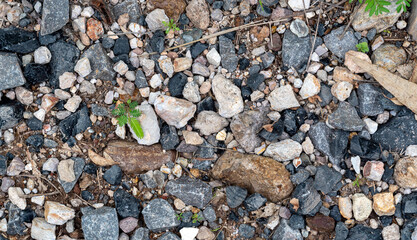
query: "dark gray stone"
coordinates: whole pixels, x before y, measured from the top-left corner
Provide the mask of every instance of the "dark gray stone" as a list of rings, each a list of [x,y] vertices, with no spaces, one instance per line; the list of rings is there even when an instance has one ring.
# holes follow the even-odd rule
[[[299,201],[299,207],[297,213],[303,215],[307,215],[314,216],[319,210],[322,205],[320,195],[314,187],[313,185],[313,181],[311,178],[306,181],[298,185],[293,192],[292,195],[293,198],[297,198]]]
[[[378,130],[372,136],[372,140],[378,144],[380,144],[382,148],[392,151],[399,151],[411,145],[417,144],[417,122],[415,119],[414,115],[411,111],[404,109],[391,119],[385,124],[379,126]]]
[[[102,239],[111,240],[118,240],[119,234],[119,226],[117,214],[115,209],[105,206],[97,209],[90,207],[85,207],[81,209],[83,215],[81,219],[82,230],[84,235],[85,240],[98,240]]]
[[[112,185],[120,185],[121,183],[122,178],[123,174],[121,168],[117,165],[113,165],[112,167],[107,170],[106,171],[103,176],[103,179],[107,182]]]
[[[411,217],[415,214],[417,214],[417,193],[413,193],[406,195],[404,195],[402,201],[401,200],[402,205],[401,209],[402,209],[403,214],[406,218],[410,218]]]
[[[136,22],[137,23],[139,18],[141,15],[140,7],[139,6],[137,1],[135,0],[126,0],[121,2],[120,2],[113,7],[112,8],[113,13],[114,17],[116,20],[123,14],[128,13],[130,21],[132,22]]]
[[[346,31],[342,39],[339,39],[339,36],[343,33],[346,26],[341,26],[325,36],[324,39],[325,44],[328,49],[339,58],[344,59],[345,55],[345,53],[349,51],[350,50],[357,50],[356,48],[356,44],[358,44],[358,41],[354,35],[354,31],[350,28]]]
[[[319,97],[320,97],[322,101],[320,102],[319,103],[321,107],[323,107],[327,105],[332,101],[333,97],[333,96],[331,92],[331,88],[326,85],[326,84],[321,83],[321,88],[319,93]]]
[[[140,89],[141,88],[143,88],[148,87],[148,83],[145,75],[143,71],[141,70],[137,70],[135,79],[135,83],[136,87]]]
[[[346,102],[340,102],[338,107],[335,112],[334,112],[328,116],[328,122],[332,127],[346,131],[361,131],[365,125],[361,118],[359,116],[355,108],[348,103]]]
[[[382,233],[381,235],[382,230],[380,229],[373,229],[360,224],[350,229],[347,240],[381,240],[382,238]]]
[[[173,195],[181,199],[185,204],[194,206],[199,208],[203,208],[204,206],[208,204],[212,197],[212,190],[211,186],[198,179],[192,179],[188,177],[184,176],[180,178],[169,182],[168,182],[164,190],[169,194]]]
[[[187,76],[184,74],[180,72],[178,73],[177,73],[169,80],[168,85],[169,92],[171,93],[171,96],[176,97],[182,96],[182,92],[186,83],[187,83]]]
[[[170,204],[165,200],[159,198],[151,201],[145,207],[142,212],[144,219],[144,221],[148,229],[155,232],[164,231],[173,228],[177,227],[180,223],[176,215],[174,210]]]
[[[158,240],[179,240],[182,238],[180,238],[175,234],[171,232],[167,232],[157,239]]]
[[[275,59],[275,55],[273,53],[269,52],[268,52],[261,55],[262,65],[264,69],[269,68],[267,67],[271,66]]]
[[[141,228],[136,229],[133,235],[131,236],[130,240],[149,240],[149,229],[141,227]]]
[[[45,35],[53,33],[59,30],[66,25],[69,20],[69,0],[44,0],[42,8],[42,15],[41,30],[40,34]]]
[[[247,224],[241,224],[238,229],[239,236],[246,239],[250,239],[254,237],[255,235],[255,227],[251,226]]]
[[[230,72],[232,72],[236,70],[238,63],[238,58],[235,52],[235,49],[234,44],[232,40],[224,36],[219,36],[219,53],[221,56],[221,63],[222,67],[226,69]]]
[[[44,139],[43,135],[39,134],[35,134],[28,137],[25,142],[26,144],[27,145],[31,147],[31,149],[35,150],[37,153],[43,145],[44,141]]]
[[[305,221],[303,216],[296,214],[294,214],[290,217],[289,222],[289,226],[290,226],[294,229],[304,229],[305,227]]]
[[[338,167],[342,158],[345,153],[347,146],[349,133],[340,130],[336,130],[330,129],[324,122],[320,122],[310,127],[309,135],[315,148],[328,156],[330,161],[337,167]]]
[[[247,80],[247,87],[248,85],[251,89],[253,91],[257,90],[259,86],[265,79],[264,75],[259,73],[255,73],[251,75],[250,75],[248,79]]]
[[[52,44],[48,47],[52,55],[50,63],[51,68],[51,72],[50,85],[54,88],[59,88],[59,77],[65,72],[73,72],[76,63],[80,55],[80,50],[74,45],[63,41],[59,41]],[[93,76],[92,72],[89,76]]]
[[[241,205],[246,198],[247,194],[248,193],[246,189],[236,186],[230,186],[226,187],[226,195],[227,203],[230,208],[235,208]]]
[[[367,84],[360,84],[358,88],[359,107],[359,111],[364,115],[369,116],[375,116],[384,112],[384,107],[382,102],[382,98],[385,98],[381,92],[372,84],[371,84],[365,83]]]
[[[27,126],[32,130],[37,131],[37,130],[41,130],[43,129],[43,125],[42,121],[41,121],[35,117],[33,117],[29,119],[26,122]]]
[[[296,174],[294,174],[290,176],[290,180],[295,184],[297,185],[305,181],[309,178],[310,174],[310,172],[305,169],[299,169]]]
[[[341,173],[340,173],[333,169],[325,165],[324,165],[317,167],[317,171],[315,177],[314,186],[316,190],[320,191],[324,194],[329,194],[327,193],[331,192],[335,185],[341,181],[342,177]]]
[[[55,141],[50,139],[45,138],[44,141],[44,146],[50,148],[56,148],[58,145],[59,144]]]
[[[26,227],[24,224],[24,220],[22,216],[23,211],[15,205],[11,203],[10,204],[8,208],[8,214],[7,233],[9,235],[21,235],[21,236],[25,234]]]
[[[254,211],[258,209],[264,205],[267,201],[267,199],[260,194],[259,193],[255,193],[251,195],[244,201],[244,204],[245,208],[249,211]]]
[[[7,89],[14,88],[22,85],[26,83],[26,82],[19,64],[19,60],[16,54],[10,53],[0,52],[0,91]]]
[[[349,230],[346,225],[342,222],[337,222],[335,229],[335,231],[336,235],[334,240],[344,240],[348,237],[349,231]]]
[[[179,139],[176,129],[174,126],[169,126],[171,125],[164,124],[161,129],[161,136],[160,141],[161,145],[164,150],[172,150],[176,148],[180,142]]]
[[[79,133],[81,133],[88,129],[87,128],[92,126],[92,123],[89,116],[90,116],[88,109],[86,106],[82,106],[80,110],[72,114],[63,120],[58,124],[60,131],[61,132],[63,141],[66,142],[71,136],[75,136]]]
[[[135,197],[125,191],[126,190],[119,189],[114,192],[114,198],[116,209],[118,214],[123,218],[131,217],[138,218],[141,210],[140,204],[139,200],[135,198]]]
[[[5,156],[1,155],[0,156],[0,176],[5,176],[7,171],[7,158]]]
[[[140,177],[143,182],[147,188],[156,188],[158,186],[156,181],[153,176],[153,173],[151,172],[146,172],[148,173],[140,174]]]
[[[214,211],[213,207],[210,206],[206,207],[203,211],[203,215],[205,219],[209,222],[214,222],[217,218],[215,210]]]
[[[85,160],[81,158],[77,157],[73,157],[72,160],[74,160],[74,168],[75,180],[71,182],[67,182],[63,181],[59,178],[58,179],[59,182],[63,188],[66,193],[69,193],[74,187],[82,173],[85,165]]]
[[[13,27],[6,28],[0,29],[0,50],[12,52],[20,54],[25,54],[30,53],[36,50],[40,46],[39,42],[37,38],[37,32],[32,32],[26,31],[19,28]]]
[[[113,69],[113,65],[111,59],[108,57],[106,52],[100,43],[97,43],[88,48],[82,55],[81,58],[86,57],[89,59],[92,72],[85,78],[90,79],[99,79],[109,81],[113,80],[116,74]]]
[[[417,226],[417,218],[412,218],[410,219],[405,221],[405,222],[402,229],[401,230],[401,239],[404,240],[415,240],[413,239],[412,239],[412,235],[415,230]]]
[[[288,223],[289,221],[285,219],[282,219],[279,225],[272,236],[271,240],[302,240],[303,238],[299,230],[294,229],[290,227]]]
[[[91,111],[94,115],[99,116],[110,117],[109,111],[107,107],[103,107],[96,104],[92,104],[91,107]]]
[[[15,100],[14,102],[12,102],[0,105],[0,130],[3,130],[15,127],[23,117],[24,106]]]

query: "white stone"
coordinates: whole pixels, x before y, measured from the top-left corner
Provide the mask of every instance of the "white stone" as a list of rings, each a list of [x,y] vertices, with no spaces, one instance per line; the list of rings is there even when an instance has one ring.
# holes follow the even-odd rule
[[[256,48],[252,50],[252,55],[257,56],[259,56],[263,54],[264,52],[265,54],[265,46],[261,46],[261,47]]]
[[[166,56],[161,56],[158,60],[159,65],[162,71],[168,75],[168,77],[172,77],[174,73],[174,68],[172,64],[172,62],[170,58]]]
[[[289,0],[288,3],[288,4],[293,11],[303,11],[305,9],[309,9],[310,5],[310,0],[304,0],[304,4],[302,1],[298,0]]]
[[[367,129],[370,134],[374,134],[377,131],[378,127],[378,123],[377,123],[371,119],[370,118],[366,118],[362,121],[364,121],[366,129]]]
[[[417,155],[417,145],[410,145],[406,148],[405,155],[407,156],[416,157]]]
[[[208,62],[214,66],[214,67],[218,67],[219,66],[221,61],[221,57],[220,55],[215,48],[213,48],[207,53],[206,57]]]
[[[213,78],[212,83],[212,90],[219,104],[219,113],[222,117],[229,118],[243,111],[244,106],[243,105],[243,100],[241,94],[241,90],[228,79],[226,79],[223,75],[219,74]]]
[[[153,75],[149,82],[149,85],[153,88],[155,89],[156,88],[160,86],[161,86],[162,82],[162,79],[160,74],[157,74]]]
[[[295,19],[291,22],[290,27],[291,32],[292,32],[300,38],[305,37],[308,35],[309,31],[307,24],[302,20],[300,19]]]
[[[130,23],[128,27],[131,32],[133,32],[134,35],[139,38],[144,34],[146,33],[146,28],[136,23],[132,22],[133,23]]]
[[[36,204],[40,206],[43,206],[45,200],[45,196],[35,196],[31,198],[31,202]]]
[[[360,174],[360,168],[361,160],[359,156],[354,156],[356,157],[351,157],[351,161],[353,169],[355,170],[356,174]]]
[[[86,57],[84,57],[77,61],[77,62],[74,68],[74,71],[78,73],[81,77],[85,77],[89,75],[90,74],[92,70],[91,68],[89,59]]]
[[[161,30],[159,29],[165,30],[166,28],[166,26],[162,23],[164,22],[168,23],[169,22],[169,18],[166,15],[164,10],[162,9],[156,9],[149,13],[148,13],[145,19],[146,22],[150,30],[152,31]]]
[[[188,227],[184,227],[179,231],[181,236],[181,240],[194,240],[197,235],[199,231],[199,229],[197,228]]]
[[[78,108],[80,104],[82,101],[81,97],[78,96],[78,95],[74,95],[76,96],[71,97],[64,106],[64,108],[71,112],[75,112]]]
[[[116,130],[115,132],[117,136],[118,136],[122,139],[125,139],[126,137],[126,129],[124,124],[123,126],[117,125]]]
[[[41,108],[33,114],[36,118],[43,122],[44,122],[46,114],[46,111],[43,109]]]
[[[201,97],[199,91],[199,87],[197,83],[193,82],[187,82],[185,86],[184,87],[182,94],[183,94],[184,98],[194,103],[198,103],[201,99]]]
[[[182,131],[183,136],[186,143],[187,144],[194,145],[198,145],[203,144],[204,141],[203,140],[199,135],[197,132],[187,131]]]
[[[401,30],[402,29],[406,28],[407,26],[407,22],[403,20],[401,20],[396,23],[397,28]]]
[[[160,93],[156,93],[156,98],[154,101],[155,110],[158,115],[169,125],[173,125],[177,128],[181,128],[185,126],[189,120],[193,117],[196,110],[196,105],[186,100],[168,96],[160,95]],[[151,104],[151,98],[152,92],[149,97],[149,101]]]
[[[57,171],[58,163],[59,165],[59,160],[56,158],[49,158],[42,166],[42,170],[46,171],[55,172]]]
[[[147,104],[143,104],[137,107],[141,112],[141,116],[136,119],[140,122],[144,135],[143,139],[138,138],[133,132],[129,124],[129,128],[133,137],[136,139],[139,144],[146,145],[151,145],[159,142],[160,136],[160,130],[159,126],[158,119],[151,105]]]
[[[55,97],[59,98],[61,100],[66,100],[70,98],[71,96],[71,94],[61,89],[55,89],[54,93]]]
[[[345,101],[350,95],[353,88],[353,86],[351,83],[344,81],[340,82],[338,82],[332,86],[331,91],[332,95],[336,97],[339,101]]]
[[[72,209],[64,205],[57,202],[49,201],[48,200],[45,204],[45,209],[44,213],[46,221],[51,224],[58,225],[62,225],[64,224],[75,217],[75,211]]]
[[[23,87],[16,87],[15,90],[16,97],[18,101],[25,105],[29,105],[33,103],[33,95],[32,91],[30,91]]]
[[[26,200],[24,197],[24,193],[22,189],[19,187],[9,187],[8,191],[8,195],[11,202],[19,208],[23,210],[25,209],[27,205]]]
[[[7,220],[8,219],[4,218],[0,220],[0,232],[7,232]]]
[[[317,95],[320,91],[320,82],[314,75],[310,74],[308,74],[304,81],[303,85],[299,93],[302,98],[304,99]]]
[[[56,239],[55,232],[56,226],[48,223],[45,219],[37,217],[32,220],[31,235],[32,238],[38,240],[54,240]]]
[[[82,10],[81,6],[77,5],[72,5],[71,8],[71,18],[74,19],[79,18],[77,17],[81,14]]]
[[[307,136],[302,144],[302,147],[304,152],[309,155],[314,153],[314,145],[312,143],[311,139],[308,137]]]
[[[8,130],[7,129],[4,133],[4,142],[5,140],[6,144],[10,144],[11,143],[15,140],[15,136],[14,136],[13,132],[12,132]]]
[[[58,170],[59,179],[65,182],[71,182],[75,180],[74,165],[74,160],[70,159],[66,160],[63,160],[59,162],[57,170]]]
[[[295,141],[290,139],[287,139],[279,142],[271,143],[266,149],[264,155],[270,157],[271,157],[278,161],[285,161],[292,160],[295,158],[299,157],[303,149],[301,144]]]
[[[121,60],[115,64],[113,68],[115,71],[121,75],[123,75],[129,70],[127,64],[125,63]]]
[[[401,239],[400,230],[399,226],[396,224],[394,223],[390,225],[383,228],[382,233],[383,240],[399,240]],[[416,239],[412,237],[412,240],[414,240]]]
[[[367,219],[371,213],[372,211],[372,201],[367,198],[364,194],[360,193],[356,193],[352,198],[353,204],[353,210],[354,218],[358,221],[363,221]]]
[[[295,107],[299,107],[300,105],[297,99],[296,98],[292,88],[290,85],[286,85],[278,88],[271,92],[270,96],[268,98],[271,104],[271,108],[277,111],[281,111],[287,109]]]
[[[35,50],[34,55],[34,59],[35,63],[40,64],[46,64],[50,62],[52,56],[51,53],[47,47],[43,46],[42,46]]]
[[[72,87],[77,78],[74,73],[69,72],[65,72],[60,76],[59,77],[59,85],[61,89],[67,89]]]
[[[89,6],[89,7],[84,8],[82,12],[81,11],[81,16],[89,18],[92,16],[93,16],[94,12],[94,9],[93,8]]]
[[[114,95],[114,91],[109,91],[108,93],[107,91],[104,102],[109,105],[113,103]]]
[[[300,88],[303,86],[303,81],[299,78],[295,78],[297,79],[294,79],[293,87],[294,85],[294,87],[299,89]]]
[[[279,112],[275,111],[272,111],[267,114],[268,118],[269,118],[273,121],[278,121],[280,119],[281,115]]]

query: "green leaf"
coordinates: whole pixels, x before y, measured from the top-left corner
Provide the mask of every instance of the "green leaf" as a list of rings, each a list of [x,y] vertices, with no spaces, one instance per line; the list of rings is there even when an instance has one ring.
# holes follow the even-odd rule
[[[129,108],[132,109],[136,108],[138,106],[138,102],[136,101],[131,102],[129,104]]]
[[[368,4],[365,9],[365,11],[368,11],[374,6],[375,2],[373,1],[369,3]]]
[[[117,118],[119,126],[121,126],[121,127],[125,125],[127,123],[128,119],[126,115],[121,115],[121,116]]]
[[[398,5],[396,9],[396,10],[399,14],[401,11],[402,5]]]
[[[358,51],[366,53],[369,52],[369,48],[367,42],[363,42],[356,45]]]
[[[383,12],[387,13],[391,12],[386,8],[381,6],[380,10]]]
[[[141,140],[144,136],[144,134],[141,126],[139,122],[136,118],[132,117],[129,117],[128,120],[130,128],[132,129],[136,136],[140,138]]]
[[[130,111],[130,113],[132,116],[137,118],[138,117],[142,114],[141,113],[139,109],[134,109]]]

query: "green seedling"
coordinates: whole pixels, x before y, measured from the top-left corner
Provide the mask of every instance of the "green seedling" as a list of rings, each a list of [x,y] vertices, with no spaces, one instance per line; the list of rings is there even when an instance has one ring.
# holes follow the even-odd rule
[[[196,223],[198,220],[198,222],[202,222],[204,220],[198,213],[194,213],[192,217],[192,223]]]
[[[378,15],[384,13],[388,13],[390,12],[387,6],[391,5],[391,2],[384,0],[359,0],[360,5],[362,3],[366,4],[365,11],[368,11],[370,17],[373,15]],[[396,3],[397,7],[396,10],[399,14],[402,11],[406,12],[407,11],[407,7],[410,7],[410,4],[412,0],[398,0]],[[349,4],[353,2],[353,0],[349,0]]]
[[[183,218],[183,213],[179,213],[181,214],[176,214],[178,220],[181,221]]]
[[[265,13],[263,6],[262,0],[259,0],[259,4],[263,12],[264,11]]]
[[[124,103],[119,104],[112,112],[113,115],[117,118],[119,126],[124,126],[127,122],[129,126],[132,129],[136,136],[142,139],[144,135],[142,128],[138,120],[137,119],[141,114],[140,110],[136,109],[135,109],[138,105],[138,101],[133,101],[133,102],[129,99],[126,104]]]
[[[360,187],[360,182],[361,178],[359,173],[358,175],[357,173],[356,178],[352,183],[355,188],[356,185],[359,189]]]
[[[360,43],[356,45],[357,50],[364,53],[368,53],[369,51],[368,43],[367,42],[363,42],[361,43]]]
[[[179,31],[180,29],[175,25],[177,24],[175,24],[173,19],[169,19],[171,20],[168,22],[162,21],[162,22],[166,28],[165,33],[167,34],[169,33],[171,29],[175,32],[175,31]]]

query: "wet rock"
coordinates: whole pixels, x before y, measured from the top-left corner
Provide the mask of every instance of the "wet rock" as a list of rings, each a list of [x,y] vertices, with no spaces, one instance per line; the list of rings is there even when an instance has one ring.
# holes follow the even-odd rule
[[[31,32],[20,29],[20,28],[11,27],[7,28],[0,29],[0,50],[13,52],[21,54],[26,54],[35,51],[40,45],[38,41],[36,32]]]
[[[212,81],[212,90],[219,104],[219,113],[222,117],[229,118],[243,111],[243,101],[240,89],[222,75],[218,73]]]
[[[207,4],[206,1],[202,0],[193,0],[187,5],[186,10],[186,14],[195,27],[205,30],[208,28],[210,21],[209,9]]]
[[[117,240],[119,236],[119,226],[117,214],[115,209],[105,206],[97,209],[90,207],[85,207],[80,210],[84,214],[81,218],[81,224],[83,233],[86,240],[102,239]]]
[[[344,33],[345,25],[334,30],[329,34],[328,34],[324,37],[324,41],[327,48],[334,54],[338,57],[344,60],[346,52],[350,50],[356,50],[356,45],[358,41],[354,35],[354,34],[353,30],[349,28],[345,33],[342,39],[339,39],[340,33],[341,35],[343,31]]]
[[[81,158],[75,157],[73,157],[72,160],[74,161],[74,165],[73,169],[75,178],[76,179],[70,182],[67,182],[60,178],[58,178],[59,181],[61,185],[66,193],[70,192],[74,187],[82,173],[85,165],[85,160]]]
[[[394,215],[396,209],[395,207],[395,203],[394,196],[392,192],[385,192],[383,193],[378,193],[373,196],[373,208],[375,212],[378,216],[389,216]]]
[[[359,116],[355,108],[348,103],[346,102],[340,102],[338,107],[336,111],[329,115],[328,120],[328,124],[333,127],[337,129],[340,129],[346,131],[361,131],[365,125],[361,118]]]
[[[356,220],[359,221],[363,221],[367,219],[371,213],[372,211],[372,201],[367,198],[364,194],[360,193],[356,193],[352,198],[353,204],[353,214]]]
[[[380,125],[378,130],[373,134],[372,139],[384,149],[390,149],[394,151],[399,151],[405,148],[410,145],[417,144],[417,122],[414,117],[414,114],[407,110],[403,110],[385,124],[384,125]]]
[[[78,48],[74,45],[63,41],[58,41],[48,46],[51,52],[52,56],[50,64],[51,68],[51,72],[50,85],[54,88],[58,88],[59,84],[59,77],[65,72],[73,72],[76,62],[80,56],[80,52]],[[91,64],[93,65],[91,59],[89,59]],[[93,71],[95,70],[93,67]]]
[[[381,32],[386,29],[394,25],[397,21],[401,15],[402,11],[398,13],[396,10],[397,5],[394,0],[387,0],[391,5],[384,6],[390,11],[385,14],[372,15],[372,17],[369,16],[369,11],[365,11],[366,5],[361,6],[357,12],[352,22],[352,26],[355,30],[359,32],[373,28],[377,29],[377,32]]]
[[[26,83],[25,79],[21,70],[19,63],[19,61],[16,55],[11,53],[0,52],[0,91],[3,90],[12,88],[20,86]]]
[[[294,229],[289,225],[289,221],[285,219],[282,219],[278,227],[275,231],[271,239],[274,240],[302,240],[303,238],[299,230]]]
[[[328,156],[330,161],[335,165],[338,166],[346,150],[348,142],[348,133],[340,130],[333,130],[328,127],[325,123],[320,122],[310,127],[309,136],[315,147],[317,149]]]
[[[306,220],[308,226],[313,230],[320,232],[331,232],[334,230],[335,226],[335,220],[332,218],[331,217],[320,214],[318,214],[313,217],[308,217]]]
[[[299,157],[302,151],[302,147],[301,144],[295,141],[290,139],[287,139],[282,141],[273,143],[269,145],[265,151],[264,155],[270,157],[274,158],[275,160],[283,162],[284,161],[292,160],[295,158]]]
[[[41,35],[47,35],[55,32],[59,30],[66,25],[69,19],[69,1],[67,0],[62,1],[58,0],[47,0],[43,2],[42,10],[43,10],[42,14],[41,31]]]
[[[333,188],[341,181],[342,177],[340,173],[335,170],[324,165],[318,167],[317,170],[315,177],[314,186],[316,190],[320,191],[324,194],[327,194],[332,191]]]
[[[133,196],[122,189],[117,189],[114,193],[114,200],[117,212],[122,218],[132,217],[134,218],[138,218],[141,211],[140,203],[138,199],[137,199]]]
[[[179,198],[186,204],[195,206],[199,208],[203,208],[211,199],[212,195],[211,187],[207,184],[198,179],[192,179],[184,176],[174,181],[169,181],[166,185],[165,190],[167,193]]]
[[[173,97],[161,95],[156,98],[154,105],[156,113],[164,120],[170,125],[180,128],[186,125],[189,119],[193,117],[196,110],[196,106],[190,102],[185,100]]]
[[[395,166],[394,177],[396,184],[397,184],[401,187],[406,188],[416,188],[417,186],[417,159],[415,158],[402,158],[397,161]]]
[[[262,141],[257,135],[260,130],[261,130],[262,126],[268,122],[268,119],[265,114],[264,109],[258,110],[246,111],[234,117],[230,125],[230,128],[235,138],[239,143],[245,150],[247,152],[253,152],[255,148],[259,146]]]
[[[48,223],[56,225],[62,225],[64,224],[75,217],[75,210],[72,209],[60,203],[51,201],[46,201],[45,204],[45,212],[44,210],[45,219]]]
[[[171,205],[165,200],[161,199],[155,199],[150,201],[143,210],[142,213],[143,214],[145,223],[148,229],[155,232],[164,231],[175,227],[179,225],[180,221],[178,220],[175,212]]]
[[[286,85],[278,88],[273,91],[268,98],[268,99],[271,104],[271,108],[275,110],[280,111],[291,108],[297,107],[301,106],[300,105],[297,100],[293,91],[291,85]]]
[[[406,62],[407,58],[407,54],[403,48],[399,48],[394,45],[390,44],[384,44],[374,51],[371,58],[373,63],[386,69],[390,71],[395,71],[396,67]]]
[[[255,155],[243,154],[236,152],[227,151],[218,159],[212,170],[212,173],[215,178],[224,180],[232,184],[248,189],[251,193],[256,192],[261,194],[272,201],[278,201],[285,198],[290,195],[293,188],[292,184],[289,178],[290,174],[289,173],[282,164],[270,158]]]

